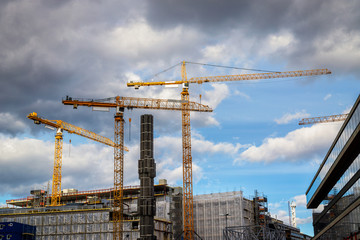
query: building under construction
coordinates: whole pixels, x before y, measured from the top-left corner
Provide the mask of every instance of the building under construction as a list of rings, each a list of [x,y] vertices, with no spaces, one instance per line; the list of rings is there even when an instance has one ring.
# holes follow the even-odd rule
[[[0,222],[16,222],[36,226],[36,239],[42,240],[55,239],[87,240],[112,239],[113,229],[111,208],[113,196],[113,189],[107,189],[88,191],[78,191],[74,189],[64,189],[61,198],[61,206],[52,207],[48,205],[50,198],[45,191],[32,191],[35,195],[20,199],[6,200],[8,208],[0,209]],[[181,212],[180,208],[182,199],[182,195],[181,188],[173,188],[167,185],[166,180],[160,180],[159,184],[154,186],[154,193],[156,200],[156,212],[154,220],[154,235],[159,239],[172,239],[174,234],[182,234],[175,231],[182,229]],[[140,237],[139,228],[138,199],[140,195],[140,186],[132,187],[131,186],[124,189],[124,212],[123,239],[136,239]]]
[[[7,200],[8,208],[0,209],[0,222],[16,222],[36,226],[36,239],[43,240],[58,239],[83,240],[102,239],[111,240],[113,236],[112,209],[113,189],[107,189],[88,191],[78,191],[74,189],[64,189],[61,198],[61,206],[50,207],[50,197],[44,190],[32,191],[33,195],[26,198]],[[307,236],[300,233],[299,229],[289,226],[278,220],[270,217],[267,207],[267,198],[263,196],[256,196],[251,199],[244,198],[241,190],[232,192],[217,193],[194,196],[194,209],[195,239],[215,240],[220,239],[247,239],[251,240],[264,239],[272,240],[279,239],[311,239]],[[154,220],[154,234],[157,239],[180,239],[183,233],[182,208],[182,187],[170,187],[165,180],[160,180],[158,184],[154,186],[154,194],[156,201],[156,208]],[[124,188],[124,212],[123,239],[140,239],[140,215],[138,211],[138,200],[140,196],[140,186],[129,186]]]
[[[223,235],[223,230],[229,226],[241,226],[250,225],[251,220],[254,219],[252,201],[244,198],[241,191],[236,191],[232,192],[218,193],[200,195],[194,196],[194,219],[196,233],[204,239],[221,239]]]
[[[196,234],[203,239],[210,240],[224,239],[231,240],[256,240],[260,239],[273,240],[302,239],[310,239],[310,237],[301,233],[299,229],[285,224],[281,221],[271,217],[268,211],[268,199],[264,196],[259,196],[257,191],[251,200],[243,197],[242,191],[236,191],[232,192],[217,193],[194,196],[194,220]]]

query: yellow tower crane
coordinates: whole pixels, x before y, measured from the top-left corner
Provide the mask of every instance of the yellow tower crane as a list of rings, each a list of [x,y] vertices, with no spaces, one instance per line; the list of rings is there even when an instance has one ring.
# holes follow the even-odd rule
[[[133,87],[137,89],[142,86],[176,85],[182,84],[181,100],[184,101],[182,107],[182,137],[183,159],[183,205],[184,237],[185,240],[192,240],[194,237],[194,228],[193,205],[193,195],[192,172],[191,140],[190,121],[190,113],[188,110],[189,93],[188,89],[190,83],[196,83],[201,84],[207,82],[225,82],[234,81],[255,80],[266,79],[281,78],[298,77],[329,74],[332,73],[327,69],[301,70],[297,71],[275,72],[259,73],[247,74],[231,75],[217,76],[197,77],[187,78],[186,67],[187,62],[183,61],[181,64],[181,80],[175,81],[144,82],[137,82],[131,81],[127,83],[127,87]]]
[[[338,115],[322,116],[320,117],[304,118],[299,122],[299,125],[305,125],[309,124],[324,123],[329,122],[344,121],[348,116],[348,114],[336,114]]]
[[[62,150],[63,142],[62,131],[64,130],[70,133],[73,133],[90,139],[107,145],[113,147],[115,146],[114,142],[108,138],[104,137],[85,129],[76,126],[61,120],[50,120],[40,117],[39,117],[37,113],[33,112],[26,116],[30,119],[33,120],[35,124],[43,124],[52,127],[58,130],[55,136],[55,144],[54,165],[52,185],[51,206],[57,206],[60,204],[61,194],[61,181],[62,159]],[[125,147],[124,147],[125,151],[129,150]]]
[[[116,97],[101,99],[78,99],[67,97],[62,101],[64,105],[73,105],[75,110],[79,106],[86,106],[95,108],[101,110],[107,111],[111,108],[116,108],[114,132],[115,145],[114,150],[114,193],[113,216],[113,240],[119,240],[123,239],[123,176],[124,154],[123,155],[124,147],[124,119],[123,117],[125,108],[131,109],[135,108],[146,109],[171,110],[206,112],[212,112],[213,110],[207,106],[187,100],[157,99],[129,97],[122,97],[118,96]]]

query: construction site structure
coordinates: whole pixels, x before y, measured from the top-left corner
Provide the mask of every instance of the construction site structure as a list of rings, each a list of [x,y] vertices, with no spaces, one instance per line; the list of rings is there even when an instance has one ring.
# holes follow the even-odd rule
[[[6,200],[8,208],[0,208],[0,222],[16,222],[36,226],[36,239],[41,240],[63,240],[67,239],[74,240],[108,240],[113,238],[114,212],[112,207],[115,190],[112,188],[108,189],[103,189],[83,191],[79,191],[75,189],[64,189],[61,198],[60,206],[50,206],[45,203],[38,208],[36,197],[32,195],[25,198]],[[154,219],[154,234],[158,240],[166,240],[173,239],[174,229],[182,229],[182,225],[178,227],[176,224],[182,223],[177,220],[182,216],[181,208],[178,212],[177,206],[181,205],[181,198],[177,198],[181,192],[176,188],[169,186],[165,179],[161,179],[158,184],[154,185],[154,196],[156,200],[156,209]],[[123,230],[122,234],[124,239],[136,239],[140,238],[140,217],[138,205],[141,190],[140,186],[125,186],[123,200],[124,207],[123,218]]]
[[[114,209],[114,231],[113,240],[121,240],[123,235],[122,232],[122,213],[123,209],[122,198],[124,154],[124,112],[125,108],[130,109],[138,108],[143,109],[172,110],[179,110],[184,111],[185,108],[187,112],[193,111],[202,112],[212,112],[212,109],[208,107],[208,106],[182,99],[181,101],[169,99],[156,99],[146,98],[124,97],[119,96],[103,99],[85,99],[73,98],[68,96],[61,102],[65,105],[73,105],[74,110],[79,106],[86,106],[91,107],[95,110],[107,111],[111,108],[116,108],[115,118],[114,137],[115,146],[114,147],[114,191],[115,189],[113,211]]]
[[[36,189],[38,190],[32,190],[31,189],[30,194],[34,196],[33,205],[36,207],[44,207],[44,206],[49,204],[49,202],[46,203],[47,199],[48,200],[47,196],[48,192],[44,190],[40,189]]]
[[[184,217],[183,215],[184,227],[184,240],[190,240],[194,239],[194,227],[193,204],[193,188],[191,142],[190,113],[188,109],[189,97],[189,93],[188,89],[190,83],[196,83],[201,84],[207,82],[225,82],[234,81],[253,80],[266,79],[281,78],[298,77],[331,74],[331,72],[327,69],[301,70],[297,71],[277,72],[232,75],[216,76],[196,77],[188,78],[186,71],[186,62],[184,60],[181,64],[181,80],[174,81],[144,82],[139,82],[129,81],[127,84],[128,87],[133,87],[138,90],[142,86],[151,86],[182,85],[181,100],[183,101],[182,106],[182,137],[183,159],[183,201]]]
[[[234,192],[213,193],[194,196],[194,221],[195,231],[202,239],[211,240],[225,239],[232,240],[244,239],[245,240],[276,240],[299,239],[310,239],[310,237],[301,233],[299,229],[284,223],[281,220],[271,217],[267,209],[267,198],[259,195],[256,191],[254,198],[248,199],[244,197],[242,191],[232,191]],[[265,215],[265,218],[260,217]]]
[[[252,201],[243,197],[243,193],[240,191],[233,191],[235,192],[216,193],[199,195],[195,195],[193,204],[194,210],[194,224],[195,232],[204,239],[211,240],[223,239],[223,232],[226,227],[231,226],[246,226],[251,224],[251,222],[254,218],[254,214],[252,208]]]
[[[63,138],[62,130],[93,140],[107,145],[113,147],[115,146],[114,142],[108,138],[102,136],[88,130],[79,127],[61,120],[49,120],[39,116],[35,111],[27,116],[29,119],[33,120],[35,124],[44,124],[57,130],[55,137],[55,144],[54,165],[52,181],[52,191],[51,206],[58,206],[60,203],[61,194],[62,162]],[[124,147],[127,152],[128,148]]]
[[[257,225],[266,225],[270,218],[271,218],[269,213],[268,210],[268,202],[267,197],[263,196],[259,196],[259,195],[257,191],[255,191],[255,197],[253,198],[254,218],[254,224]]]
[[[85,240],[111,239],[113,234],[113,211],[111,207],[115,189],[106,189],[83,191],[79,191],[75,189],[64,189],[62,194],[61,206],[40,205],[43,207],[35,207],[35,195],[20,199],[7,200],[7,205],[16,208],[0,208],[0,222],[17,222],[36,226],[36,235],[38,240],[58,239]],[[261,214],[255,211],[255,197],[249,199],[244,197],[241,191],[194,195],[194,215],[195,231],[200,235],[199,239],[215,240],[222,239],[234,240],[243,239],[247,240],[310,239],[307,235],[301,234],[299,229],[290,226],[277,219],[268,217],[265,225],[255,225],[255,214]],[[179,239],[182,233],[182,187],[170,187],[165,179],[160,179],[158,184],[154,185],[154,193],[156,208],[154,219],[154,234],[158,240]],[[140,215],[138,202],[141,195],[141,186],[126,186],[124,190],[124,211],[123,215],[124,223],[123,239],[140,239]],[[264,197],[258,196],[258,202],[263,203]]]
[[[154,234],[154,218],[156,211],[156,206],[154,194],[154,178],[156,175],[156,166],[155,161],[153,155],[153,116],[149,114],[141,115],[141,121],[140,144],[140,158],[138,162],[138,170],[140,182],[140,196],[138,199],[138,209],[140,217],[140,236],[139,240],[154,240],[157,238]]]
[[[336,114],[338,115],[322,116],[320,117],[304,118],[299,122],[299,125],[305,125],[309,124],[324,123],[331,122],[344,121],[348,116],[348,114]]]
[[[295,228],[297,227],[296,216],[296,204],[293,200],[290,205],[291,211],[291,226],[295,227]]]

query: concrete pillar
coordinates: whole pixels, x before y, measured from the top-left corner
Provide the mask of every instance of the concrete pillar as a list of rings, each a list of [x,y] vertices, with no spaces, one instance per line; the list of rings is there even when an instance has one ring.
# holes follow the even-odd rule
[[[156,213],[156,204],[154,194],[154,178],[156,175],[156,166],[155,161],[153,157],[153,116],[147,114],[141,116],[140,156],[140,160],[138,162],[138,170],[140,182],[140,196],[138,200],[138,208],[140,219],[140,236],[139,240],[153,240],[157,238],[154,234],[154,217]]]

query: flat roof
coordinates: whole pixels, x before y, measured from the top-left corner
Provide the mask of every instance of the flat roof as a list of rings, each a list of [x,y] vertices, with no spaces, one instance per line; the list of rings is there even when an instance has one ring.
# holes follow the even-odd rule
[[[105,197],[111,195],[114,190],[113,188],[110,188],[106,189],[91,190],[83,191],[79,191],[66,193],[62,193],[61,196],[61,202],[63,201],[65,202],[73,200],[85,199],[89,196],[94,196]],[[8,204],[19,207],[26,207],[28,202],[34,201],[35,197],[33,196],[29,196],[25,198],[23,198],[6,200],[6,204]],[[140,190],[140,186],[125,186],[123,190],[124,192],[124,199],[126,199],[128,194],[129,195],[134,195],[139,194]],[[166,184],[156,184],[158,185],[154,185],[154,191],[157,192],[161,191],[165,189],[166,189],[167,192],[171,187]],[[51,194],[47,196],[45,197],[47,198],[51,198]]]

